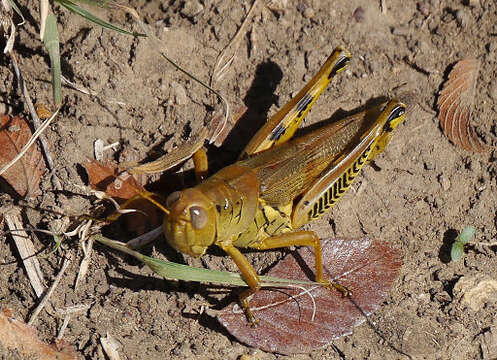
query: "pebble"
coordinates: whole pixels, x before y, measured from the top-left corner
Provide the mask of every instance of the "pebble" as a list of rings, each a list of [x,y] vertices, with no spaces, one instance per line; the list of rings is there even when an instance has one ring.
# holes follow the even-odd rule
[[[458,26],[464,27],[468,24],[469,20],[469,15],[466,11],[462,10],[457,10],[455,15],[457,23],[460,25]]]
[[[445,175],[441,174],[438,179],[441,186],[444,191],[448,191],[450,189],[451,183],[450,181]]]
[[[288,0],[270,0],[266,5],[266,6],[269,10],[279,13],[283,13],[288,6]]]
[[[359,7],[356,8],[353,13],[353,16],[357,23],[358,22],[363,22],[365,18],[365,12],[363,8],[359,6]]]
[[[493,100],[497,100],[497,83],[494,82],[490,87],[489,90],[489,95]]]
[[[314,18],[315,12],[312,7],[308,7],[304,10],[303,15],[304,17],[308,19],[312,18],[313,16]]]
[[[200,2],[196,1],[186,1],[181,11],[181,14],[189,18],[192,18],[201,13],[204,9],[204,7]]]
[[[491,41],[487,46],[488,54],[490,55],[494,55],[497,50],[497,41]]]
[[[187,94],[186,96],[186,91],[183,86],[182,86],[178,83],[173,81],[171,84],[173,95],[174,93],[175,103],[179,105],[184,105],[187,103],[188,99]]]

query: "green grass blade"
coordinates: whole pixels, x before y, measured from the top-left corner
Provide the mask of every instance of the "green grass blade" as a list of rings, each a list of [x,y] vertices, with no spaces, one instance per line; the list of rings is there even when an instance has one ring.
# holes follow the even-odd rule
[[[61,68],[60,61],[59,38],[57,28],[56,19],[53,13],[47,16],[44,38],[44,44],[48,52],[50,58],[53,92],[54,101],[57,107],[61,106],[62,101],[61,88]]]
[[[100,235],[94,235],[95,240],[114,249],[124,252],[134,257],[144,263],[155,273],[167,279],[172,280],[194,281],[204,283],[212,283],[224,285],[239,286],[248,286],[238,273],[198,268],[167,261],[146,256],[127,247],[125,243],[108,239]],[[295,285],[316,285],[317,283],[310,281],[304,281],[287,279],[264,276],[259,276],[262,282],[261,286],[268,287]]]
[[[120,33],[137,37],[144,37],[147,35],[135,32],[130,32],[126,30],[120,28],[94,15],[90,12],[76,4],[68,0],[56,0],[56,2],[63,6],[70,11],[79,15],[91,22],[103,27]]]

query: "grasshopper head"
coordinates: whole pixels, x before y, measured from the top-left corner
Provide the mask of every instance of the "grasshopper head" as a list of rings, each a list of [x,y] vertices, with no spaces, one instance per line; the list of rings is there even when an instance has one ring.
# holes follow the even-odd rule
[[[216,213],[215,208],[211,201],[199,190],[192,188],[170,194],[166,201],[166,207],[170,210],[170,214],[165,218],[163,225],[166,238],[170,245],[180,252],[196,257],[202,256],[208,247],[215,241],[216,231]]]

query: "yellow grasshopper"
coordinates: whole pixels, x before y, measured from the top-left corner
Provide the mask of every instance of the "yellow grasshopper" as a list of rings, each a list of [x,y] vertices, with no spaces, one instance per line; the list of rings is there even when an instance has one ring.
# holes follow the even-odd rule
[[[350,59],[350,53],[339,47],[331,55],[318,72],[301,91],[280,110],[259,130],[246,147],[239,161],[224,168],[195,187],[172,193],[167,198],[165,208],[161,206],[166,214],[163,224],[165,236],[170,245],[182,253],[197,257],[202,256],[208,247],[214,244],[222,248],[234,260],[249,288],[240,295],[240,301],[250,323],[255,323],[255,319],[250,309],[248,297],[260,289],[260,277],[238,248],[270,249],[294,246],[313,246],[315,253],[315,280],[325,286],[333,286],[347,296],[348,291],[345,287],[328,281],[323,274],[321,247],[320,240],[314,232],[297,230],[303,225],[322,216],[344,193],[365,164],[382,152],[392,136],[392,131],[404,120],[406,106],[395,100],[348,117],[293,140],[289,141],[314,103],[333,78],[346,67]],[[194,155],[196,171],[203,172],[207,169],[207,158],[200,152]]]

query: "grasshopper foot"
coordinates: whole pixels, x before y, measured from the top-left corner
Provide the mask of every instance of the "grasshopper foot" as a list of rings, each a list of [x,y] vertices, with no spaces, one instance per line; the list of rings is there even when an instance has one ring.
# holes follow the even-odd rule
[[[321,279],[320,279],[316,281],[320,283],[324,286],[330,289],[333,287],[334,288],[341,293],[343,297],[348,297],[352,295],[352,291],[349,290],[349,289],[342,285],[338,283],[332,281]]]
[[[251,327],[254,328],[257,326],[258,321],[252,311],[249,304],[249,297],[258,290],[253,289],[249,289],[245,291],[240,295],[240,302],[242,309],[243,309],[248,322]]]
[[[351,291],[347,288],[339,283],[331,282],[331,285],[342,294],[343,297],[348,297],[352,295],[352,291]]]

